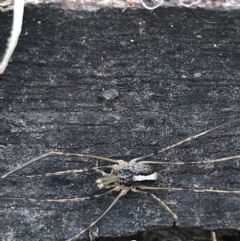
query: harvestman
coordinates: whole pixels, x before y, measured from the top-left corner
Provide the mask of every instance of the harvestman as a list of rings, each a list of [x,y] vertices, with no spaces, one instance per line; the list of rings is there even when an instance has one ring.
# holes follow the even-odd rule
[[[108,211],[116,204],[119,199],[130,191],[147,194],[147,190],[158,190],[181,191],[203,192],[227,194],[240,194],[240,191],[236,190],[223,190],[201,189],[172,188],[162,187],[156,187],[140,185],[140,182],[149,180],[153,181],[157,180],[158,176],[157,172],[153,172],[152,165],[174,165],[197,164],[205,164],[221,162],[230,160],[239,159],[240,155],[221,158],[203,161],[190,162],[186,163],[182,162],[171,162],[149,161],[141,161],[144,159],[153,156],[181,145],[184,143],[189,142],[212,131],[239,120],[235,120],[187,138],[181,141],[166,147],[155,153],[133,159],[128,162],[121,160],[117,160],[109,158],[91,155],[59,152],[49,152],[31,160],[15,168],[2,176],[4,178],[29,165],[39,160],[49,156],[73,156],[91,158],[112,163],[112,165],[95,167],[89,169],[71,170],[44,174],[44,176],[50,176],[84,172],[90,170],[94,170],[101,173],[104,176],[96,180],[97,186],[101,189],[109,189],[108,191],[99,195],[95,195],[92,197],[87,197],[68,199],[49,199],[43,200],[29,199],[27,200],[34,201],[61,202],[80,202],[92,198],[96,198],[110,193],[114,191],[119,191],[118,195],[107,209],[94,221],[87,227],[76,235],[66,241],[75,241],[83,234],[92,227],[105,216]],[[162,200],[153,194],[149,194],[157,201],[170,213],[175,221],[179,218]],[[107,169],[105,168],[111,169],[110,174],[100,169]]]

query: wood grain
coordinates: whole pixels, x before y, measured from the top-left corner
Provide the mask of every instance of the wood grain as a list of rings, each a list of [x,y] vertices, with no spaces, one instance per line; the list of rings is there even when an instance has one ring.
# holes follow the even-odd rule
[[[239,117],[240,84],[239,59],[240,45],[239,26],[240,20],[238,12],[222,12],[173,8],[156,10],[152,12],[141,10],[136,11],[128,9],[124,12],[114,9],[105,9],[95,12],[64,11],[44,6],[26,8],[22,33],[17,47],[6,71],[0,78],[0,174],[2,175],[17,165],[51,150],[63,150],[129,160],[133,158],[151,153],[161,148],[190,136]],[[63,198],[80,197],[101,193],[94,184],[99,174],[91,173],[45,178],[27,178],[26,175],[95,166],[95,161],[84,162],[76,158],[62,158],[58,157],[39,162],[6,179],[0,180],[0,240],[64,240],[74,235],[102,213],[117,194],[81,203],[68,203],[64,204],[10,200],[3,198]],[[189,192],[171,192],[155,191],[155,195],[163,199],[180,218],[175,229],[170,215],[148,196],[131,193],[122,199],[98,224],[101,238],[125,237],[143,230],[154,230],[167,236],[169,240],[184,240],[183,234],[187,229],[187,235],[192,237],[206,230],[220,230],[224,234],[232,234],[240,227],[239,195],[200,194]],[[173,167],[169,166],[156,166],[156,170],[161,173],[161,177],[155,185],[192,188],[190,187],[236,190],[240,190],[239,175],[239,160],[211,165]],[[190,161],[216,158],[239,154],[240,141],[239,137],[240,129],[239,123],[235,123],[205,136],[195,141],[156,157],[155,160],[172,161]],[[12,17],[9,13],[0,13],[0,53],[3,54],[11,26]],[[107,163],[97,162],[101,166]]]

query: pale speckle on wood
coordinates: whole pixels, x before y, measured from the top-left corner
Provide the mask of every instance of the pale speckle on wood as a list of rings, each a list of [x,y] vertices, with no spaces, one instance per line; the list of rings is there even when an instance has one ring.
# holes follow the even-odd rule
[[[25,0],[25,4],[31,4],[35,5],[40,4],[55,4],[57,8],[76,10],[96,11],[102,8],[120,8],[124,9],[126,8],[130,8],[134,9],[143,8],[139,0]],[[160,7],[180,7],[197,8],[214,9],[229,10],[240,9],[240,0],[170,0],[168,1],[164,1]],[[0,7],[6,7],[12,4],[13,0],[0,0]],[[144,0],[145,3],[150,6],[156,5],[160,1],[154,0]]]

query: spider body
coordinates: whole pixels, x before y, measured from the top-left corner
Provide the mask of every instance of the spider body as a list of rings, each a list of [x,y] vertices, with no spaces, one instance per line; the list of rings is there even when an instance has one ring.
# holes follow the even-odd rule
[[[113,164],[111,173],[109,174],[102,171],[103,177],[97,179],[96,183],[99,183],[98,187],[101,189],[106,188],[108,188],[121,185],[121,186],[125,186],[130,187],[136,186],[136,182],[147,181],[156,181],[158,176],[156,172],[153,172],[153,168],[151,165],[138,163],[131,163],[131,160],[129,163],[125,161],[119,160],[120,164],[118,165],[114,165]]]
[[[133,186],[135,182],[141,181],[154,180],[152,181],[157,180],[157,173],[155,172],[153,172],[153,170],[152,166],[145,164],[138,164],[134,165],[127,165],[127,166],[120,169],[117,174],[119,183],[124,185],[127,186]]]

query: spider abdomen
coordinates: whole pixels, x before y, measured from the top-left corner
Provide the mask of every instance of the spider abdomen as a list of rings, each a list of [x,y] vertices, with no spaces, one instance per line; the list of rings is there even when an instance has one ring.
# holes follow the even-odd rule
[[[122,184],[129,186],[133,185],[134,182],[139,181],[156,180],[157,178],[157,173],[155,172],[153,172],[152,167],[149,165],[144,165],[138,164],[133,166],[131,165],[127,166],[119,170],[117,176],[118,174],[119,182]]]

